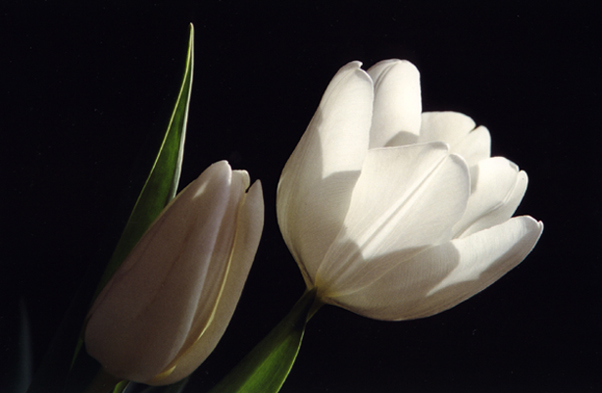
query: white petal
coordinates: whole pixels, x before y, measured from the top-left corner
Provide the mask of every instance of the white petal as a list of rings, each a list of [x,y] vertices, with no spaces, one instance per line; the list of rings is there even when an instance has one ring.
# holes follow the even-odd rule
[[[504,222],[510,218],[514,213],[522,200],[527,188],[528,180],[526,172],[520,171],[515,177],[515,181],[507,191],[506,195],[502,195],[503,191],[500,187],[496,187],[499,192],[497,202],[492,191],[480,193],[482,199],[471,204],[473,198],[469,199],[469,204],[471,212],[470,216],[467,215],[457,227],[458,231],[456,237],[465,237],[474,233],[494,226]],[[496,188],[494,184],[496,178],[489,178],[483,186],[479,185],[476,187],[488,187],[492,190]],[[475,199],[479,196],[474,193]],[[487,193],[487,197],[482,196]]]
[[[490,134],[487,128],[483,126],[479,126],[452,146],[451,152],[462,156],[466,161],[469,167],[476,165],[480,161],[490,157],[491,143],[491,139]]]
[[[430,316],[448,309],[469,298],[493,283],[523,260],[533,248],[540,236],[544,225],[527,216],[521,216],[489,229],[476,233],[471,236],[428,249],[408,260],[400,260],[397,265],[378,280],[354,293],[326,300],[331,303],[368,317],[385,320],[397,320],[412,319]],[[394,253],[383,257],[394,259],[398,256]]]
[[[471,169],[471,175],[472,191],[465,214],[462,218],[453,228],[454,237],[463,237],[483,229],[502,223],[511,217],[521,200],[526,190],[527,178],[524,172],[519,173],[517,165],[502,157],[495,157],[481,161]]]
[[[210,324],[213,316],[230,263],[230,259],[238,226],[237,218],[240,212],[240,206],[244,201],[246,196],[245,191],[249,183],[249,174],[245,171],[233,171],[229,195],[228,205],[220,224],[218,233],[204,281],[191,328],[183,348],[188,348],[196,341],[196,337]],[[241,278],[243,285],[246,277]]]
[[[217,298],[210,310],[210,319],[201,330],[193,329],[195,333],[189,337],[185,346],[187,350],[178,355],[176,367],[170,370],[170,374],[160,380],[161,385],[175,382],[190,374],[206,359],[216,346],[228,326],[239,299],[258,247],[262,231],[264,218],[264,207],[261,183],[257,181],[251,187],[243,199],[238,213],[236,235],[231,256],[225,265],[224,276],[221,280]]]
[[[403,137],[409,143],[415,143],[420,131],[422,104],[421,106],[420,75],[416,67],[409,61],[393,59],[379,62],[369,69],[368,74],[373,78],[375,91],[374,102],[374,112],[370,134],[370,148],[391,146],[390,141],[394,138],[399,139]]]
[[[474,129],[476,125],[471,118],[463,114],[455,112],[424,112],[422,115],[422,122],[419,140],[421,142],[429,142],[440,141],[448,143],[453,150],[454,146]]]
[[[101,293],[95,303],[86,328],[86,346],[89,353],[102,363],[106,370],[116,376],[138,381],[147,381],[162,371],[176,355],[189,333],[213,253],[219,229],[230,199],[231,170],[228,164],[222,161],[211,166],[196,180],[177,196],[145,234]]]
[[[350,201],[351,193],[359,175],[369,145],[369,129],[371,124],[373,95],[371,78],[360,68],[361,63],[353,62],[342,68],[335,76],[326,90],[319,107],[308,128],[283,169],[278,188],[277,203],[278,222],[285,241],[295,259],[300,265],[306,281],[312,276],[330,244],[340,229]]]
[[[339,293],[356,290],[379,277],[391,267],[366,262],[393,251],[407,254],[406,259],[426,246],[451,240],[451,228],[463,215],[469,195],[469,174],[465,163],[459,156],[447,154],[447,144],[434,143],[370,150],[353,194],[350,208],[344,224],[344,229],[325,257],[325,262],[318,272],[316,283],[320,291]]]

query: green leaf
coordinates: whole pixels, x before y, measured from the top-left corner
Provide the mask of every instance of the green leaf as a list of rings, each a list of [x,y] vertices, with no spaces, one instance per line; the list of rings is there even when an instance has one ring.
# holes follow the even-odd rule
[[[65,391],[81,392],[80,385],[87,386],[98,370],[98,363],[80,350],[82,343],[80,336],[85,318],[92,301],[165,206],[175,195],[179,181],[192,83],[194,44],[194,30],[191,23],[186,66],[183,80],[176,104],[163,140],[149,174],[114,252],[103,274],[99,285],[94,293],[95,284],[99,282],[100,270],[92,265],[83,279],[39,368],[36,372],[27,393],[61,393]]]
[[[166,133],[158,154],[148,177],[138,198],[119,241],[100,282],[97,292],[101,290],[162,210],[175,196],[178,186],[180,176],[190,98],[192,87],[194,47],[194,29],[191,23],[188,53],[184,77],[178,98]]]
[[[255,392],[268,393],[275,393],[279,391],[287,377],[297,356],[303,337],[306,323],[309,318],[315,298],[315,289],[305,293],[285,318],[217,385],[209,393],[251,393]]]
[[[112,393],[123,393],[128,386],[130,382],[128,381],[120,381],[114,388]]]

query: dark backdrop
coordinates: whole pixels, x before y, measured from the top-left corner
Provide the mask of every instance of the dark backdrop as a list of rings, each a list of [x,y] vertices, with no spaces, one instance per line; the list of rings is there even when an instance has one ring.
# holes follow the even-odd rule
[[[329,306],[310,320],[299,358],[282,392],[602,392],[601,376],[600,227],[600,78],[599,13],[590,2],[563,2],[536,7],[521,1],[489,2],[288,2],[244,5],[227,1],[147,2],[131,5],[90,2],[85,5],[48,0],[0,6],[0,117],[3,201],[1,278],[3,282],[0,353],[9,366],[17,350],[18,301],[27,306],[33,340],[34,365],[38,365],[87,266],[106,262],[133,203],[149,154],[168,122],[184,67],[188,22],[196,26],[196,66],[182,179],[186,185],[211,163],[225,158],[264,182],[266,221],[262,243],[237,311],[220,345],[190,381],[193,393],[211,386],[278,322],[304,290],[301,276],[280,236],[275,217],[275,191],[281,169],[305,129],[331,77],[346,61],[361,60],[366,67],[386,58],[410,59],[421,71],[424,110],[456,110],[467,114],[491,130],[493,154],[506,156],[528,172],[531,184],[518,212],[544,221],[545,231],[535,250],[522,264],[484,292],[446,312],[426,319],[406,322],[378,322]],[[10,366],[3,368],[2,376],[13,377]]]

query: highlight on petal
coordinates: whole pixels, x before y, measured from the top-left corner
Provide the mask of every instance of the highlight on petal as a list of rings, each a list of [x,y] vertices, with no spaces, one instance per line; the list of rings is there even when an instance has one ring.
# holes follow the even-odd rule
[[[295,259],[299,263],[307,282],[317,268],[314,262],[321,261],[329,245],[338,233],[350,202],[351,192],[359,176],[363,162],[368,150],[370,123],[371,125],[373,95],[371,78],[360,68],[361,62],[352,62],[342,68],[335,76],[326,90],[318,109],[306,131],[283,169],[278,187],[277,200],[278,221],[284,239]]]
[[[373,66],[367,71],[374,81],[374,111],[370,133],[370,148],[416,143],[420,132],[422,107],[421,103],[420,74],[416,67],[409,61],[393,59],[379,62]],[[398,143],[402,138],[405,143],[390,144],[394,138]]]
[[[319,178],[325,178],[336,173],[357,170],[361,168],[369,144],[369,131],[372,118],[373,86],[370,77],[361,68],[361,62],[351,62],[340,69],[329,84],[313,117],[307,129],[287,163],[288,167],[299,162],[309,165],[314,164],[313,168],[319,170]],[[309,166],[305,171],[312,170]],[[287,170],[286,165],[283,173]]]
[[[392,266],[365,262],[382,255],[393,252],[405,253],[407,258],[427,246],[451,240],[451,228],[464,214],[470,191],[470,180],[465,162],[458,156],[448,154],[447,145],[441,142],[428,144],[376,149],[370,150],[360,177],[354,190],[350,207],[344,223],[344,228],[326,255],[325,262],[317,272],[316,284],[321,292],[339,294],[354,290],[376,279]]]
[[[516,165],[503,157],[495,157],[480,161],[471,171],[472,192],[465,215],[454,227],[454,237],[464,237],[484,229],[500,224],[510,218],[522,200],[527,186],[527,176],[524,171],[520,171]]]
[[[426,317],[446,310],[469,298],[487,287],[517,265],[529,254],[543,231],[543,224],[528,216],[522,216],[513,218],[499,225],[476,233],[470,236],[430,248],[407,260],[398,260],[397,265],[376,281],[356,292],[325,300],[329,303],[337,305],[364,316],[384,320],[404,320]],[[396,252],[380,258],[397,258]],[[369,263],[381,262],[377,260]]]

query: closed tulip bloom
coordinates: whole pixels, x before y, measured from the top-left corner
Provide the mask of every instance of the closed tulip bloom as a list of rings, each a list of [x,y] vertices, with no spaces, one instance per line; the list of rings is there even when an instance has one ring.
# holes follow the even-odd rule
[[[97,359],[108,373],[120,378],[153,385],[171,384],[187,376],[203,362],[215,347],[226,329],[238,301],[257,249],[262,231],[264,210],[261,183],[257,181],[248,189],[250,182],[247,171],[232,170],[225,160],[212,165],[178,195],[164,210],[141,239],[99,295],[90,312],[85,332],[85,344],[90,355]]]
[[[512,217],[526,190],[528,175],[504,157],[490,157],[490,134],[486,128],[477,126],[468,116],[453,112],[422,112],[419,71],[408,61],[386,60],[364,72],[359,62],[349,63],[336,74],[329,85],[309,126],[283,169],[278,188],[277,215],[283,238],[299,266],[308,289],[315,288],[320,301],[342,307],[364,316],[384,320],[403,320],[430,316],[454,306],[484,289],[522,261],[535,245],[543,229],[543,224],[528,216]]]

